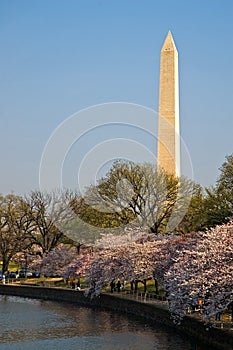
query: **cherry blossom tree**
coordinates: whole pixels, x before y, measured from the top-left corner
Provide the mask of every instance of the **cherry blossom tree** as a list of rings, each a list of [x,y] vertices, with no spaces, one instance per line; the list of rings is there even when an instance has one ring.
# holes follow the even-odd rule
[[[203,315],[207,321],[213,316],[224,311],[233,301],[232,285],[233,275],[233,222],[228,223],[205,232],[194,232],[184,236],[155,236],[139,230],[135,232],[126,232],[123,236],[105,235],[97,241],[94,254],[87,253],[78,255],[77,249],[63,244],[52,250],[40,263],[41,272],[47,275],[59,275],[65,277],[77,277],[86,276],[89,284],[86,294],[92,297],[98,296],[101,292],[112,280],[121,279],[129,281],[142,281],[146,288],[146,280],[153,277],[163,282],[168,295],[168,303],[171,314],[175,322],[180,323],[185,315],[188,308],[194,301],[201,298],[204,302],[203,309]]]
[[[179,323],[184,316],[189,305],[196,299],[204,299],[203,313],[206,320],[215,315],[224,311],[233,300],[233,287],[232,283],[233,279],[233,222],[230,223],[217,227],[206,232],[199,232],[189,240],[189,244],[182,249],[177,256],[173,258],[173,263],[170,268],[165,274],[165,283],[168,293],[169,308],[175,321]]]
[[[196,233],[195,232],[185,235],[178,236],[172,235],[162,235],[156,240],[157,250],[158,250],[156,258],[154,262],[154,278],[164,282],[164,277],[166,273],[171,267],[174,263],[174,259],[187,247],[189,246],[191,241],[196,238]]]
[[[109,282],[117,278],[121,278],[126,275],[130,273],[130,265],[129,260],[127,256],[127,252],[123,251],[122,248],[118,247],[114,249],[103,249],[99,251],[95,258],[90,264],[89,268],[87,270],[87,276],[89,284],[89,287],[86,292],[86,295],[90,295],[92,297],[98,296],[101,292],[103,288],[107,286]]]
[[[153,277],[154,265],[158,251],[157,246],[157,240],[153,239],[151,242],[149,238],[154,236],[139,231],[136,235],[132,235],[129,233],[124,236],[115,238],[115,242],[112,236],[108,235],[99,242],[100,246],[108,246],[108,248],[99,250],[95,258],[91,263],[87,271],[87,275],[90,283],[90,287],[86,293],[92,296],[96,296],[100,294],[101,290],[109,284],[111,280],[120,279],[124,279],[130,281],[139,281],[143,282],[146,288],[146,280]],[[131,239],[133,236],[136,242]]]
[[[146,232],[141,228],[137,226],[135,227],[133,226],[129,228],[128,227],[127,231],[120,234],[117,231],[117,234],[110,233],[104,234],[96,241],[95,246],[97,248],[103,249],[106,248],[113,248],[117,246],[122,246],[135,242],[139,243],[140,242],[146,242],[146,241],[154,239],[154,237]]]
[[[41,261],[38,267],[42,274],[46,275],[47,276],[63,276],[65,272],[67,267],[77,256],[77,250],[75,247],[71,247],[64,244],[59,244],[56,248],[49,252]]]
[[[42,260],[41,255],[41,248],[37,246],[30,247],[30,244],[29,247],[27,247],[23,250],[15,254],[12,258],[12,262],[16,263],[19,267],[26,268],[28,267],[33,269],[36,270],[38,269]]]
[[[81,254],[74,258],[71,263],[67,266],[63,274],[64,279],[65,278],[69,278],[71,276],[75,278],[85,277],[86,275],[87,270],[91,262],[94,258],[94,256],[87,253],[85,254]]]
[[[125,243],[120,245],[120,239],[118,236],[116,247],[111,241],[110,236],[103,237],[103,240],[100,245],[109,247],[99,251],[87,270],[87,275],[90,283],[90,287],[86,293],[92,296],[98,296],[106,285],[111,281],[115,279],[138,280],[144,281],[152,276],[163,282],[168,295],[169,308],[175,322],[179,323],[186,314],[188,307],[196,300],[202,298],[204,302],[203,312],[206,320],[218,313],[222,313],[232,303],[233,297],[232,291],[233,269],[233,222],[205,232],[194,232],[184,236],[167,236],[157,237],[151,240],[145,238],[136,242],[131,242],[125,237],[121,241]],[[104,245],[104,238],[107,240]]]

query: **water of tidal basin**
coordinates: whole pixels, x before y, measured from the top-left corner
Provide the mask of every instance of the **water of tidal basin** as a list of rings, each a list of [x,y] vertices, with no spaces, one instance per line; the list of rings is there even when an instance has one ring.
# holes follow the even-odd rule
[[[91,349],[112,350],[120,350],[124,349],[131,350],[196,350],[206,350],[208,347],[198,345],[192,340],[182,337],[169,329],[159,326],[152,328],[131,316],[120,315],[112,312],[108,312],[81,307],[72,304],[30,299],[8,296],[0,296],[0,350],[58,350],[65,349],[74,350]]]

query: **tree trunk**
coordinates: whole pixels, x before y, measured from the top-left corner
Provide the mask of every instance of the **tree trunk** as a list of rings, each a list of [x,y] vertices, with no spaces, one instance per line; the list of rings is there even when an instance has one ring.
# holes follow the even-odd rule
[[[145,278],[143,282],[144,286],[144,293],[148,292],[147,291],[147,283],[146,285],[147,281]]]
[[[76,247],[77,249],[77,254],[80,255],[80,252],[82,244],[80,243],[78,243]]]
[[[152,233],[156,235],[158,235],[158,227],[155,223],[154,225],[150,227],[151,234]]]
[[[158,283],[157,279],[153,280],[155,281],[155,291],[156,295],[160,294],[158,292]]]
[[[8,270],[9,263],[9,259],[5,258],[3,258],[2,263],[2,274],[6,273]]]
[[[134,282],[132,280],[130,283],[131,287],[131,291],[135,290],[134,289]]]

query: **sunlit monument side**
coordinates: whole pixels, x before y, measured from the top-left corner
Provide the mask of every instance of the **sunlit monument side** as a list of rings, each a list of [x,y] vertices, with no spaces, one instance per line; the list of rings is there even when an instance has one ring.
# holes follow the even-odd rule
[[[158,161],[158,167],[162,169],[166,172],[176,176],[180,176],[180,148],[179,115],[179,88],[178,65],[178,53],[171,33],[169,30],[161,51],[160,62],[160,80],[159,103],[158,135],[158,153],[157,157]]]

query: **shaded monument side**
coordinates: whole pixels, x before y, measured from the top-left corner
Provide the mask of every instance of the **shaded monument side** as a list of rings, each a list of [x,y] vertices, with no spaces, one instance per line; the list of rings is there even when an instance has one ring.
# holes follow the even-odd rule
[[[158,166],[167,172],[176,176],[180,176],[180,151],[179,128],[179,89],[178,66],[178,54],[171,32],[169,31],[162,48],[160,58],[160,80],[159,103],[158,137]]]

